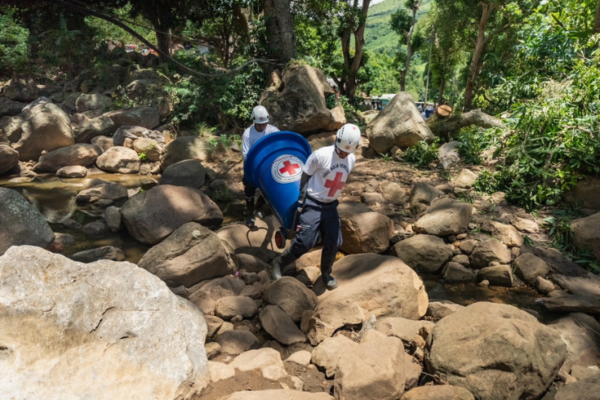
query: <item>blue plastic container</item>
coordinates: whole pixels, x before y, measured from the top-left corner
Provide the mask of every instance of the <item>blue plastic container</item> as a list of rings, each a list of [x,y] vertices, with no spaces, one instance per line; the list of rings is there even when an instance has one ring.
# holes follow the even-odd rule
[[[302,136],[296,133],[288,131],[282,131],[265,136],[255,143],[247,154],[244,166],[245,179],[253,186],[259,188],[277,215],[284,228],[288,230],[292,228],[294,216],[300,191],[300,181],[302,173],[302,168],[312,151],[308,141]]]

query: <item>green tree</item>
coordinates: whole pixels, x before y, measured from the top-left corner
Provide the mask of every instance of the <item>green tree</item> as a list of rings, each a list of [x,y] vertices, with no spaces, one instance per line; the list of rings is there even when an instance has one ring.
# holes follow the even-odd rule
[[[415,35],[415,26],[417,22],[417,13],[423,0],[407,0],[404,5],[410,12],[404,9],[400,9],[393,14],[390,19],[391,28],[401,36],[400,43],[406,46],[405,52],[401,53],[404,60],[404,67],[400,73],[401,77],[400,82],[401,90],[405,92],[406,84],[406,78],[409,71],[412,57],[415,51],[417,51],[423,43],[423,37],[420,35]]]
[[[13,17],[14,13],[11,9],[5,8],[0,8],[0,73],[10,74],[23,68],[27,63],[28,50],[27,45],[29,34],[28,30],[19,25]]]

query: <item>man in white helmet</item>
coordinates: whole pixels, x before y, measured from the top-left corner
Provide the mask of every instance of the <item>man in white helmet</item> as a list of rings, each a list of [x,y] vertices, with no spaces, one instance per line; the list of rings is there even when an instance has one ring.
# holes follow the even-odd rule
[[[269,116],[268,112],[264,106],[259,105],[254,108],[252,113],[252,117],[254,124],[245,130],[242,136],[242,155],[245,162],[248,153],[250,149],[258,140],[267,135],[279,131],[277,127],[268,124],[269,120]],[[247,226],[252,227],[255,223],[254,210],[255,206],[254,199],[256,191],[256,187],[251,186],[244,177],[243,181],[247,212],[246,221]],[[260,208],[262,198],[261,197],[257,203],[258,214],[262,219],[262,214]]]
[[[274,279],[280,278],[282,269],[313,248],[320,235],[323,248],[321,262],[322,279],[327,288],[331,290],[338,286],[337,281],[331,276],[332,268],[339,247],[342,243],[341,224],[337,210],[338,198],[356,162],[354,153],[359,146],[361,135],[360,129],[356,125],[346,124],[337,132],[335,145],[321,148],[312,153],[305,163],[301,180],[301,192],[299,201],[302,211],[298,218],[297,235],[291,245],[278,257],[272,263]]]

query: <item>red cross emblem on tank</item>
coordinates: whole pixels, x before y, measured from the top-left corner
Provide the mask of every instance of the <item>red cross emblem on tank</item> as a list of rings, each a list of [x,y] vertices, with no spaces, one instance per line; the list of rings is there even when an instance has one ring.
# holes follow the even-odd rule
[[[289,161],[287,160],[283,162],[284,167],[279,170],[282,175],[286,173],[291,176],[295,174],[296,174],[297,170],[301,168],[299,164],[293,164]]]
[[[326,180],[325,185],[325,187],[330,189],[328,193],[328,197],[333,197],[338,190],[342,190],[345,184],[345,181],[342,181],[343,176],[343,172],[337,172],[335,177],[334,180]]]

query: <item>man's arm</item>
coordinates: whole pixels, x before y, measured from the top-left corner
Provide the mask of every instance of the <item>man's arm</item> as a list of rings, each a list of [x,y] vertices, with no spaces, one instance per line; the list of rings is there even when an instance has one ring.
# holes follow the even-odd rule
[[[301,177],[300,186],[300,192],[298,200],[298,207],[300,210],[303,206],[306,200],[307,192],[307,184],[311,176],[303,172]]]
[[[250,148],[250,141],[249,132],[246,131],[242,136],[242,154],[244,161]]]

